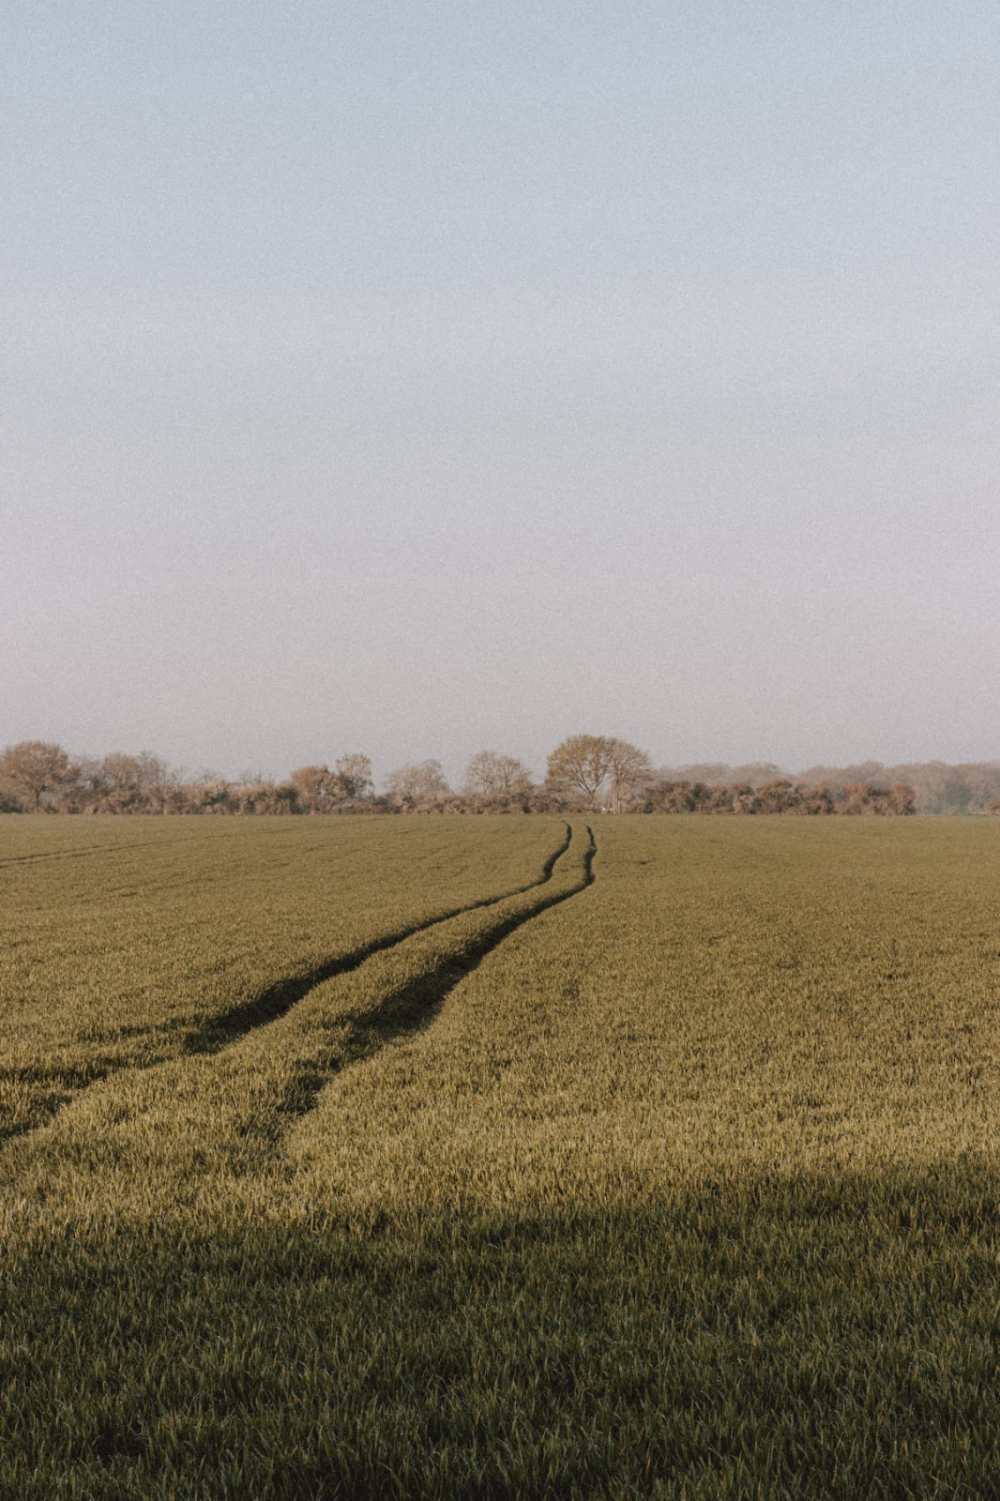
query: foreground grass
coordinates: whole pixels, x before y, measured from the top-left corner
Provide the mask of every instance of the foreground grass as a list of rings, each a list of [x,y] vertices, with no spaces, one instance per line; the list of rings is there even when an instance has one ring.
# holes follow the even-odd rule
[[[3,1494],[31,1497],[558,1497],[993,1496],[996,1487],[997,1183],[973,1168],[965,1174],[762,1178],[573,1212],[464,1218],[419,1215],[349,1229],[339,1218],[163,1227],[88,1226],[35,1244],[6,1290]]]
[[[2,1155],[0,1494],[31,1497],[650,1497],[993,1496],[1000,1308],[1000,1170],[995,1143],[998,848],[993,828],[974,820],[895,823],[600,821],[594,884],[586,885],[588,842],[582,824],[546,887],[430,929],[319,985],[286,1013],[219,1052],[109,1077]]]

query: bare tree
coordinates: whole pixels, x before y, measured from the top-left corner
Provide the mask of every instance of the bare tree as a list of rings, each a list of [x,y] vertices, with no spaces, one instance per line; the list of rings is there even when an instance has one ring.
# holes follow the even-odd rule
[[[524,794],[532,788],[530,773],[520,760],[508,755],[503,755],[490,751],[481,751],[471,759],[466,771],[465,790],[470,795],[502,799]]]
[[[28,799],[30,811],[38,811],[44,793],[70,786],[76,777],[76,768],[65,751],[57,744],[38,741],[26,741],[7,748],[0,758],[0,784]]]
[[[651,771],[650,757],[631,743],[615,738],[607,738],[605,742],[608,767],[607,772],[610,784],[610,811],[620,814]]]
[[[386,780],[387,791],[399,802],[411,806],[421,799],[433,797],[449,791],[440,762],[436,760],[427,760],[419,764],[403,766],[390,773]]]
[[[596,807],[597,798],[610,770],[609,741],[604,736],[576,735],[565,739],[548,758],[547,783],[552,790],[580,795],[591,809]]]

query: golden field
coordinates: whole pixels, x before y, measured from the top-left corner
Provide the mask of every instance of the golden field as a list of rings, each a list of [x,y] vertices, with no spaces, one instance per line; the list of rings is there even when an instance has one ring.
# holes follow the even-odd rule
[[[999,830],[989,820],[722,818],[544,818],[232,820],[0,819],[2,1188],[0,1494],[27,1498],[682,1497],[970,1496],[994,1493],[1000,1288],[997,1027]]]

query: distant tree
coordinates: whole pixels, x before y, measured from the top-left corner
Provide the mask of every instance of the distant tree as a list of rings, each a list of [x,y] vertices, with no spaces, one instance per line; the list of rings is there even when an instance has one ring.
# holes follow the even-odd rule
[[[892,766],[871,761],[848,767],[815,766],[799,773],[799,782],[814,787],[824,785],[833,793],[841,795],[848,786],[868,781],[876,791],[890,791],[895,784],[911,787],[915,796],[914,812],[921,814],[977,813],[984,810],[987,802],[1000,798],[1000,763],[992,762],[951,765],[938,761],[922,763],[902,763]]]
[[[692,763],[673,768],[663,768],[656,774],[663,782],[678,785],[701,783],[712,785],[720,785],[727,784],[735,779],[733,768],[727,763]]]
[[[780,780],[786,780],[786,773],[774,763],[765,763],[755,762],[731,768],[728,780],[733,783],[747,783],[756,790]]]
[[[373,790],[372,767],[370,759],[359,752],[340,756],[335,762],[334,773],[337,792],[342,800],[353,800],[366,796]]]
[[[412,806],[423,800],[438,798],[449,790],[440,762],[432,759],[415,765],[406,765],[390,773],[386,780],[387,791],[397,802],[406,806]]]
[[[604,742],[609,784],[609,806],[612,813],[621,813],[650,772],[650,760],[647,754],[628,742],[615,738],[606,738]]]
[[[741,765],[732,765],[728,763],[689,763],[673,769],[664,768],[658,775],[673,782],[700,783],[715,787],[747,783],[755,790],[777,779],[784,779],[788,774],[775,763],[752,762]]]
[[[325,765],[315,765],[299,768],[292,772],[288,784],[294,789],[299,807],[304,811],[312,813],[326,813],[334,810],[339,804],[360,798],[372,790],[371,763],[368,757],[360,754],[349,754],[339,758],[332,769]]]
[[[96,803],[100,811],[115,812],[158,810],[161,804],[161,794],[168,778],[166,765],[151,753],[145,751],[136,756],[120,753],[106,755],[97,767],[88,767],[90,787],[88,791],[96,795]]]
[[[592,809],[596,807],[598,795],[607,778],[610,767],[609,742],[605,736],[577,735],[565,739],[548,758],[547,785],[554,791],[578,796]]]
[[[863,781],[846,786],[837,801],[836,810],[839,814],[876,816],[913,813],[915,809],[915,792],[909,785],[898,783],[889,788],[878,788],[870,781]]]
[[[951,814],[963,814],[969,811],[973,793],[972,788],[962,774],[960,769],[956,768],[952,775],[947,778],[942,789],[942,811]]]
[[[892,785],[889,791],[889,807],[891,812],[896,815],[911,815],[915,814],[916,797],[915,790],[909,785],[897,782]]]
[[[970,797],[966,811],[971,812],[984,810],[988,803],[1000,798],[1000,768],[996,764],[984,763],[971,763],[959,768],[970,790]],[[910,776],[900,775],[900,780],[911,782]]]
[[[501,800],[529,793],[532,785],[529,771],[520,761],[511,756],[484,750],[473,757],[467,768],[465,778],[465,791],[471,795]]]
[[[848,784],[841,791],[837,799],[837,813],[844,815],[868,815],[876,812],[875,803],[876,791],[871,781],[866,780]]]
[[[293,770],[289,779],[289,783],[296,793],[299,806],[307,813],[324,813],[330,810],[336,799],[335,774],[325,765],[312,765]]]
[[[24,741],[6,749],[0,759],[0,784],[26,799],[31,812],[38,811],[43,794],[70,786],[76,778],[77,770],[64,750],[57,744],[38,741]]]

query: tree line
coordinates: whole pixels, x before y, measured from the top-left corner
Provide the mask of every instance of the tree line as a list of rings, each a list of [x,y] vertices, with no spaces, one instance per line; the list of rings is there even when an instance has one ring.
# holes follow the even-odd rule
[[[950,764],[939,761],[911,762],[889,765],[870,760],[846,766],[815,765],[792,776],[774,763],[755,763],[739,766],[717,763],[691,764],[662,772],[665,779],[714,785],[748,783],[756,790],[775,780],[787,779],[799,784],[817,787],[825,786],[838,798],[850,787],[870,782],[876,790],[886,790],[896,783],[913,788],[915,796],[915,811],[919,814],[963,814],[1000,813],[1000,761]]]
[[[58,744],[34,740],[8,746],[0,756],[0,812],[208,814],[454,814],[555,812],[846,815],[908,815],[918,810],[916,793],[910,784],[861,776],[850,781],[793,779],[774,767],[743,768],[743,774],[724,780],[654,769],[647,754],[624,739],[598,735],[573,735],[562,741],[548,758],[545,780],[536,783],[527,767],[514,756],[484,749],[471,758],[460,789],[451,789],[437,760],[402,766],[388,774],[381,790],[376,790],[370,758],[360,753],[343,754],[332,763],[299,767],[283,782],[247,773],[233,780],[206,774],[192,779],[149,752],[109,754],[101,759],[73,757]],[[1000,813],[999,799],[984,810]]]

